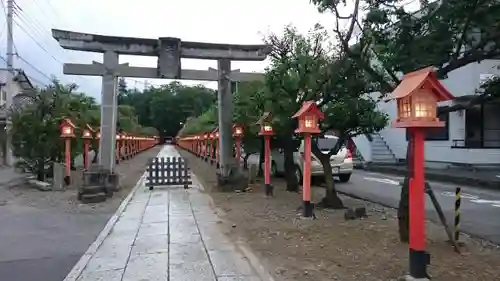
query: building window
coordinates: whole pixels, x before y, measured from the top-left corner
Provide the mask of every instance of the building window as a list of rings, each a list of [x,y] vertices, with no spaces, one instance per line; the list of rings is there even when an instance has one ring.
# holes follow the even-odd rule
[[[426,130],[426,141],[448,141],[449,139],[449,112],[443,113],[444,111],[448,109],[448,106],[443,106],[441,107],[437,107],[437,116],[440,120],[445,122],[445,126],[442,128],[430,128]],[[407,129],[406,131],[406,139],[408,142],[409,138],[409,133]]]
[[[1,93],[1,99],[2,101],[6,101],[6,92],[2,90]]]

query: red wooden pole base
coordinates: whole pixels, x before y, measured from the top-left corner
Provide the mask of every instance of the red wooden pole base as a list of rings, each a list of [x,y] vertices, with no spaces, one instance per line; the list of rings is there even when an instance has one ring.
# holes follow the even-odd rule
[[[65,176],[64,180],[67,186],[68,185],[71,183],[70,177],[71,171],[71,140],[70,138],[66,138],[65,141]]]
[[[264,167],[265,187],[265,192],[266,196],[273,196],[273,188],[271,184],[270,165],[271,167],[270,158],[271,151],[270,144],[270,136],[264,136],[264,152],[265,156],[264,161]]]
[[[413,149],[413,159],[408,159],[413,162],[413,170],[409,182],[409,203],[410,223],[409,227],[410,233],[409,249],[410,271],[410,275],[415,278],[428,278],[427,266],[430,262],[430,255],[425,252],[425,242],[426,238],[425,233],[425,160],[424,152],[425,138],[425,129],[421,128],[411,128],[411,141],[410,145]]]
[[[311,146],[311,134],[304,134],[304,150],[303,183],[303,217],[310,218],[314,217],[313,212],[313,204],[311,204]]]

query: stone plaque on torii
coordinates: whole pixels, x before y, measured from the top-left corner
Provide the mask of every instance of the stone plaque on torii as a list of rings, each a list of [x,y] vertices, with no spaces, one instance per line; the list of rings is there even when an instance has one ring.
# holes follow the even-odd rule
[[[63,73],[73,75],[102,76],[101,107],[101,130],[99,164],[110,173],[114,173],[115,159],[116,128],[117,110],[117,77],[180,79],[191,80],[218,81],[218,114],[220,141],[220,173],[223,178],[229,177],[233,167],[236,163],[232,156],[232,111],[231,81],[244,81],[263,80],[263,73],[246,73],[238,71],[231,71],[231,61],[261,61],[265,60],[269,51],[269,45],[243,45],[208,43],[183,41],[178,38],[166,37],[154,39],[108,36],[52,29],[52,34],[62,48],[70,50],[103,53],[103,63],[81,64],[65,63],[63,67]],[[134,67],[127,64],[119,64],[118,55],[154,56],[158,58],[157,67]],[[213,60],[218,60],[218,70],[211,68],[207,70],[181,69],[181,58]]]

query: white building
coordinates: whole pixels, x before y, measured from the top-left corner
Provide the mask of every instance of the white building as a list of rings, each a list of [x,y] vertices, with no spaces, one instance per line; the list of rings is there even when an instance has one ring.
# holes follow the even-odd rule
[[[6,91],[6,79],[8,72],[4,69],[0,71],[0,166],[4,163],[5,147],[5,141],[6,133],[5,128],[6,114],[6,110],[5,105],[7,92]],[[34,90],[34,87],[27,75],[22,71],[16,69],[15,74],[13,81],[14,94],[13,99],[13,104],[18,104],[23,102],[22,98],[25,94],[30,92]]]
[[[446,127],[429,133],[425,146],[425,158],[427,167],[471,166],[475,167],[496,166],[500,165],[500,100],[477,105],[470,109],[453,112],[439,116],[441,120],[446,121]],[[392,128],[390,124],[379,133],[371,136],[371,142],[365,135],[356,137],[354,141],[359,152],[365,161],[375,163],[396,163],[405,160],[407,147],[406,130]],[[500,75],[500,70],[496,67],[500,66],[500,60],[486,60],[479,63],[472,63],[449,73],[447,79],[441,81],[444,85],[457,99],[439,104],[438,113],[440,108],[466,102],[477,94],[482,78],[492,75]],[[379,102],[378,109],[385,112],[390,116],[391,122],[396,118],[396,104],[394,100],[389,102]]]

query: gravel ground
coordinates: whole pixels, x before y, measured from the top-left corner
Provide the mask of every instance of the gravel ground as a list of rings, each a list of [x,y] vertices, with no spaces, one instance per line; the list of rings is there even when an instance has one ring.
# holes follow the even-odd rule
[[[275,197],[270,199],[264,198],[263,183],[251,185],[252,191],[244,193],[222,193],[214,192],[215,178],[215,168],[182,150],[181,154],[188,160],[193,171],[204,184],[206,191],[210,193],[223,218],[223,226],[228,234],[235,239],[242,239],[254,250],[277,280],[324,280],[383,281],[392,280],[407,273],[408,261],[408,246],[399,242],[397,231],[397,220],[396,211],[379,205],[347,197],[341,197],[348,207],[365,206],[369,217],[360,220],[344,221],[344,211],[316,210],[317,221],[299,220],[301,198],[299,194],[286,192],[283,179],[272,179],[275,186]],[[431,254],[431,265],[428,270],[434,280],[447,281],[473,280],[496,281],[500,275],[500,249],[496,246],[478,239],[463,236],[465,245],[461,254],[455,253],[450,245],[446,242],[447,238],[442,227],[429,221],[427,227],[428,242],[427,249]],[[313,198],[321,198],[324,188],[313,188]]]
[[[7,188],[0,188],[0,205],[13,205],[13,204],[45,209],[48,208],[55,208],[59,211],[70,212],[81,212],[86,213],[90,212],[113,213],[121,202],[135,185],[144,172],[146,168],[147,161],[158,154],[162,146],[158,146],[144,152],[131,159],[123,162],[118,165],[116,170],[120,177],[120,191],[116,192],[113,197],[104,202],[93,204],[82,204],[78,201],[76,196],[78,187],[81,183],[81,171],[72,171],[72,184],[59,191],[48,191],[42,192],[27,184],[20,185]]]

